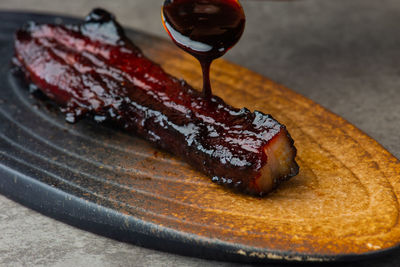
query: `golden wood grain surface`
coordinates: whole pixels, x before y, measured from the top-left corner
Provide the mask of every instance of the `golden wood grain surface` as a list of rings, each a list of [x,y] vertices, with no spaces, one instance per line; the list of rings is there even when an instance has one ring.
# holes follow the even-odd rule
[[[176,177],[176,184],[159,182],[157,190],[159,196],[158,200],[144,202],[146,209],[152,210],[158,216],[144,215],[144,219],[169,227],[209,238],[279,251],[289,251],[313,255],[357,254],[390,248],[400,242],[399,210],[400,178],[400,162],[375,141],[343,119],[304,97],[251,71],[222,60],[218,60],[213,64],[211,77],[214,93],[233,106],[259,110],[271,114],[286,126],[294,139],[298,152],[297,160],[300,166],[300,174],[283,184],[274,192],[262,199],[236,193],[212,183],[209,178],[197,172],[176,158],[165,153],[157,153],[149,157],[142,167],[152,169],[154,177]],[[177,77],[182,77],[196,88],[201,88],[201,72],[198,63],[192,58],[165,41],[139,34],[130,37],[144,50],[146,55],[163,66],[167,71]],[[173,170],[168,172],[168,168],[154,168],[158,163],[166,160]],[[255,255],[259,257],[273,257],[273,255]]]

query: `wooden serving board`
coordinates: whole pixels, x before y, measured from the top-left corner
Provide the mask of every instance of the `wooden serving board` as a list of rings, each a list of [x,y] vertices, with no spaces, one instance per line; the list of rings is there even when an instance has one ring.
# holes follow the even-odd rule
[[[300,166],[300,173],[268,196],[260,198],[239,194],[211,182],[210,178],[196,171],[177,157],[156,149],[144,141],[121,131],[87,121],[72,125],[65,123],[62,115],[29,94],[28,85],[8,71],[13,47],[12,33],[27,20],[42,22],[69,22],[77,20],[40,15],[2,12],[0,16],[1,47],[0,74],[0,193],[48,215],[85,229],[123,240],[162,250],[201,257],[242,261],[319,261],[355,259],[376,254],[398,246],[400,239],[399,210],[400,182],[400,162],[375,141],[341,118],[308,99],[251,71],[223,60],[213,63],[211,76],[214,93],[233,106],[259,110],[270,114],[287,126],[298,150],[297,162]],[[168,41],[135,31],[128,31],[128,36],[152,59],[176,77],[181,77],[197,88],[201,88],[201,71],[198,63]]]

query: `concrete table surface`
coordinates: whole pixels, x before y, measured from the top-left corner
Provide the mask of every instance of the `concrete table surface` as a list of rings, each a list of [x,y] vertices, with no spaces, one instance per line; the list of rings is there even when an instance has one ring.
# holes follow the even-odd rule
[[[239,44],[227,54],[225,58],[262,74],[308,97],[348,120],[379,142],[398,158],[400,157],[400,0],[354,0],[340,1],[318,0],[272,1],[242,0],[247,17],[246,30]],[[0,266],[7,266],[145,266],[232,266],[232,263],[211,261],[170,254],[119,242],[83,231],[44,216],[26,208],[0,195]],[[103,7],[112,11],[123,25],[167,38],[160,23],[160,7],[162,0],[69,1],[51,0],[0,0],[0,9],[51,12],[82,17],[94,7]],[[354,263],[347,266],[400,266],[400,249],[388,255],[372,260]]]

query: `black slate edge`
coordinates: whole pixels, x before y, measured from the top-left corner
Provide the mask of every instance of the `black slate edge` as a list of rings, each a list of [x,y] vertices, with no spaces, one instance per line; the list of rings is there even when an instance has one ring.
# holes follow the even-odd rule
[[[328,256],[320,255],[294,255],[289,252],[284,252],[252,249],[247,247],[199,237],[160,226],[134,218],[85,200],[38,181],[0,163],[0,193],[13,200],[45,215],[81,229],[121,241],[145,247],[172,253],[214,260],[256,263],[291,261],[295,256],[302,261],[309,262],[314,260],[329,261],[344,261],[365,259],[374,256],[390,253],[393,249],[384,250],[371,253]],[[249,256],[251,252],[268,253],[289,258],[278,260]],[[238,254],[237,250],[241,250],[243,254]],[[298,264],[298,260],[293,261]]]

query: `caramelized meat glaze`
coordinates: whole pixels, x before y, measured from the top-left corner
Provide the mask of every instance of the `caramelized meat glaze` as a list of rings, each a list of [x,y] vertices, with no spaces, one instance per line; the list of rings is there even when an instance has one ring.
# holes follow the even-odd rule
[[[180,157],[212,178],[214,182],[237,188],[244,192],[259,195],[269,192],[281,182],[297,174],[298,166],[295,161],[296,150],[290,136],[285,127],[270,116],[258,111],[252,112],[245,108],[239,109],[226,104],[220,97],[203,98],[202,94],[183,81],[169,75],[158,65],[148,59],[125,35],[123,30],[110,13],[101,9],[95,9],[89,14],[84,23],[77,25],[39,25],[31,23],[15,33],[15,62],[23,71],[28,79],[35,84],[48,97],[57,103],[65,114],[67,122],[74,123],[83,116],[92,116],[97,122],[110,121],[127,130]]]

